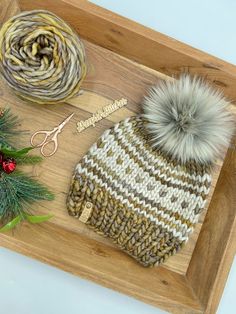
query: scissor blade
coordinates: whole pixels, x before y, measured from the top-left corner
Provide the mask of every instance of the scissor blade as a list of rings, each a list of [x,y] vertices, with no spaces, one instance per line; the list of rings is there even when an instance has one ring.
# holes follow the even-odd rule
[[[74,115],[74,113],[73,113],[69,115],[59,126],[60,129],[62,129],[69,121]]]

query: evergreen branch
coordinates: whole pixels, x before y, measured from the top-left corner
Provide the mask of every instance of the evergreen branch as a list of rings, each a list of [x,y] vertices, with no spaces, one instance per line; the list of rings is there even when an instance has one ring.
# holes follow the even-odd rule
[[[26,164],[30,165],[38,163],[42,161],[44,159],[40,156],[28,155],[30,156],[21,156],[16,158],[16,161],[18,165],[22,165]]]
[[[10,109],[6,109],[2,111],[0,110],[0,151],[2,160],[0,166],[0,233],[11,229],[15,227],[23,220],[27,220],[31,223],[40,223],[49,219],[53,216],[51,215],[46,215],[36,216],[31,214],[31,204],[36,201],[45,200],[53,200],[54,196],[50,191],[36,180],[21,172],[14,169],[7,168],[5,163],[8,158],[8,161],[16,165],[29,164],[34,164],[43,160],[40,156],[28,155],[29,152],[34,148],[28,147],[18,150],[15,149],[11,141],[12,141],[15,136],[25,133],[18,130],[19,122],[18,118],[11,113]]]
[[[9,145],[9,143],[12,144],[11,142],[13,138],[17,136],[21,131],[18,130],[19,122],[19,121],[18,117],[12,114],[10,108],[8,108],[1,111],[0,112],[0,143]]]
[[[23,156],[27,155],[30,150],[35,149],[32,147],[27,147],[20,150],[17,150],[13,148],[8,146],[8,147],[1,145],[1,152],[5,155],[9,157],[14,157],[14,158]]]
[[[42,161],[43,160],[41,156],[30,155],[26,155],[33,149],[34,149],[33,147],[29,147],[19,150],[17,150],[10,146],[5,144],[5,145],[0,143],[0,151],[3,155],[7,157],[11,157],[15,159],[18,165],[27,164],[35,164]]]
[[[33,202],[41,200],[53,200],[54,198],[53,194],[45,187],[35,180],[26,175],[18,171],[13,172],[15,173],[9,174],[1,173],[0,182],[0,213],[1,221],[4,223],[8,222],[15,217],[20,216],[22,220],[26,218],[25,214],[27,214],[29,207]]]

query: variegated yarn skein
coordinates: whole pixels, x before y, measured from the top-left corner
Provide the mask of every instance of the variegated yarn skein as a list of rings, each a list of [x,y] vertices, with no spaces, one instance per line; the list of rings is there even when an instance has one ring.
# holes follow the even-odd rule
[[[37,103],[55,103],[65,101],[78,94],[82,80],[84,79],[86,73],[85,54],[83,45],[77,34],[61,19],[54,14],[50,12],[42,10],[33,10],[35,11],[24,12],[13,17],[4,23],[0,31],[0,71],[2,75],[11,88],[22,98]]]

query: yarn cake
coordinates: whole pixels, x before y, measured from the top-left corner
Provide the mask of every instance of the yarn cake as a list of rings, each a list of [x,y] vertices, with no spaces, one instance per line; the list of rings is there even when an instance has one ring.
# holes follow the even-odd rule
[[[85,76],[86,72],[85,54],[83,45],[77,34],[61,19],[54,14],[50,12],[42,10],[33,10],[35,11],[23,12],[11,18],[5,22],[0,30],[0,72],[5,80],[12,89],[22,98],[32,102],[50,104],[65,101],[78,94],[82,82]]]

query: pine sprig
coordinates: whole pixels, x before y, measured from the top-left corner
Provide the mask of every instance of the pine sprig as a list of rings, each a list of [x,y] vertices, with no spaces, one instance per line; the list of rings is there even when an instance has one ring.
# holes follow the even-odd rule
[[[0,206],[0,215],[3,222],[6,222],[20,215],[21,219],[25,219],[25,214],[30,214],[30,207],[33,202],[43,200],[53,200],[54,198],[53,194],[45,187],[35,180],[30,177],[19,171],[16,171],[10,174],[1,173],[0,184],[0,197],[1,201]]]
[[[42,157],[38,156],[30,155],[26,155],[28,156],[21,156],[16,158],[17,164],[20,165],[31,165],[36,164],[42,161],[43,159]]]
[[[27,155],[34,148],[28,147],[18,150],[14,148],[13,139],[22,134],[17,128],[19,124],[18,118],[11,113],[10,108],[3,111],[0,110],[0,158],[1,162],[0,167],[0,232],[3,232],[12,229],[22,221],[26,220],[32,223],[40,223],[49,219],[53,216],[51,215],[45,215],[37,216],[31,214],[32,210],[31,206],[35,202],[43,200],[53,200],[54,196],[48,189],[36,180],[20,171],[15,170],[15,166],[31,164],[35,164],[42,161],[41,156]],[[5,167],[4,163],[7,159],[8,162],[14,163],[14,169],[9,171]]]
[[[22,132],[18,130],[19,125],[19,121],[18,117],[11,113],[11,110],[9,108],[2,110],[0,108],[0,143],[3,145],[10,145],[15,137],[20,133]]]

